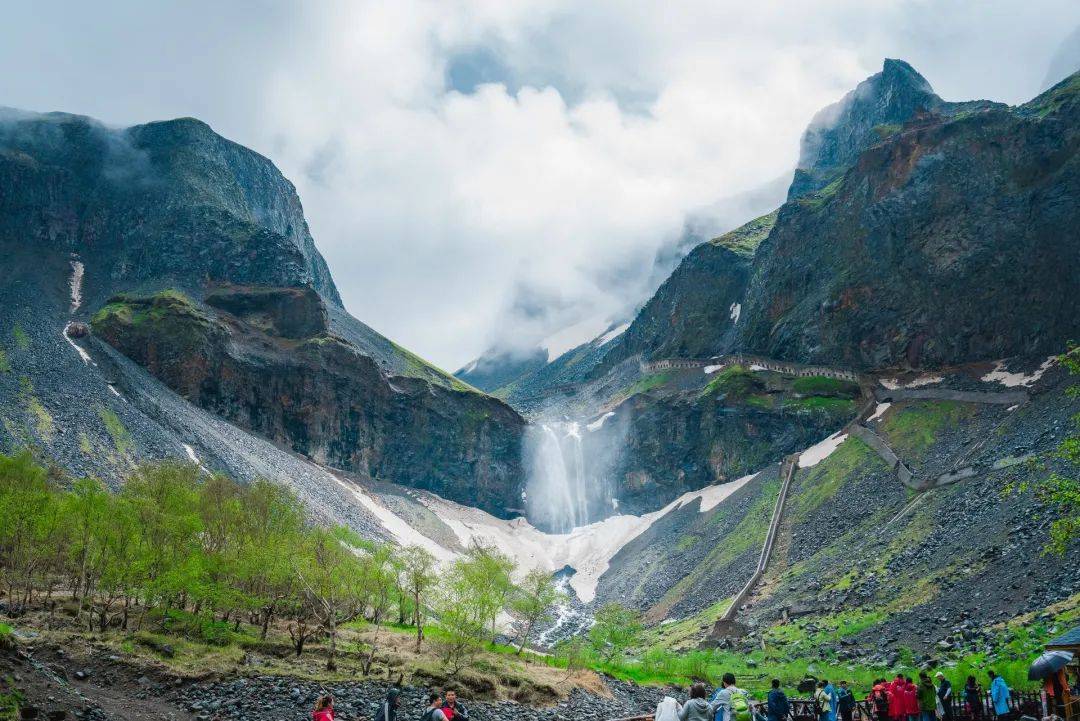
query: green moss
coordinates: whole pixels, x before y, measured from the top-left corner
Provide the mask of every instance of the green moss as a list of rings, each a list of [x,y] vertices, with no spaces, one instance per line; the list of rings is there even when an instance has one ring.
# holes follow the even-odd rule
[[[860,390],[858,384],[848,381],[822,376],[797,377],[792,384],[793,391],[801,394],[826,396],[831,395],[852,398],[858,397]]]
[[[98,413],[105,426],[108,433],[113,441],[115,448],[121,456],[127,456],[133,451],[133,442],[130,434],[117,414],[110,409],[103,407],[99,407]]]
[[[745,397],[745,403],[750,406],[766,410],[774,410],[777,404],[775,396],[770,394],[756,394]]]
[[[404,375],[429,380],[433,380],[456,391],[467,392],[482,394],[482,392],[452,375],[430,363],[414,353],[391,341],[391,345],[395,351],[405,362]]]
[[[803,206],[815,210],[819,210],[829,203],[836,194],[841,186],[844,177],[841,176],[830,183],[817,192],[808,195],[802,198],[798,202]]]
[[[884,471],[888,470],[883,462],[866,444],[854,437],[849,437],[825,459],[805,472],[806,476],[798,483],[796,493],[791,500],[792,516],[796,521],[805,519],[816,510],[825,504],[837,498],[838,492],[849,479],[858,472],[867,470]]]
[[[627,389],[626,394],[628,397],[660,387],[668,383],[675,375],[673,372],[667,371],[665,372],[655,373],[640,379]]]
[[[821,412],[836,415],[852,415],[856,409],[856,402],[852,399],[821,396],[808,396],[810,397],[791,399],[784,404],[785,410],[809,412]]]
[[[907,404],[889,413],[881,426],[882,433],[887,436],[889,442],[902,457],[904,453],[913,454],[922,453],[936,442],[938,433],[941,429],[958,424],[964,419],[971,416],[975,409],[971,405],[953,401],[930,401]]]
[[[760,244],[769,234],[777,221],[778,209],[768,214],[755,219],[740,227],[710,241],[712,245],[721,246],[745,257],[752,257]]]
[[[0,373],[7,373],[11,372],[12,368],[8,357],[4,349],[0,349]]]
[[[22,403],[30,417],[34,431],[39,438],[45,441],[50,441],[54,435],[55,429],[54,421],[50,413],[36,396],[32,382],[29,377],[23,376],[20,380],[20,387],[19,396]]]
[[[18,350],[28,350],[30,346],[30,337],[22,327],[18,323],[14,327],[12,332],[14,341]]]
[[[757,379],[751,371],[740,365],[731,365],[718,372],[715,378],[709,382],[701,392],[702,398],[718,394],[722,394],[733,400],[740,399],[762,388],[763,384]]]
[[[93,450],[91,442],[85,432],[80,432],[79,437],[79,447],[82,453],[89,457],[93,458]]]
[[[1067,103],[1075,101],[1080,95],[1080,73],[1076,73],[1023,106],[1021,108],[1033,112],[1041,118],[1055,112]]]
[[[902,130],[903,125],[894,123],[895,124],[879,124],[871,129],[877,134],[879,139],[884,139],[898,133]]]

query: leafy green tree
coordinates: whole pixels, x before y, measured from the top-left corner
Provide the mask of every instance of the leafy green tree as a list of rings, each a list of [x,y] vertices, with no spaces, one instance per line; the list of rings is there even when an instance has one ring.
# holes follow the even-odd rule
[[[487,626],[493,641],[496,634],[496,625],[499,615],[506,609],[513,591],[512,574],[517,566],[512,558],[498,551],[495,547],[474,542],[467,551],[464,558],[454,564],[453,575],[461,580],[469,590],[468,599],[473,611]]]
[[[621,658],[627,650],[640,643],[643,627],[639,616],[636,612],[616,603],[609,603],[600,608],[594,618],[595,622],[589,633],[589,640],[592,647],[606,662],[611,663]]]
[[[559,591],[551,574],[538,568],[528,572],[517,588],[509,607],[518,615],[518,656],[522,653],[525,646],[529,641],[535,628],[539,625],[550,621],[553,617],[552,609],[559,603],[565,600],[565,594]]]
[[[401,550],[401,559],[404,570],[404,584],[412,598],[413,604],[414,620],[417,632],[416,643],[416,653],[420,652],[423,640],[424,604],[427,600],[430,590],[436,581],[435,572],[435,558],[431,553],[418,546],[408,546]]]
[[[337,643],[339,626],[356,618],[363,608],[362,576],[353,549],[340,540],[336,533],[322,529],[315,529],[311,534],[307,547],[294,566],[300,583],[309,599],[308,605],[313,614],[327,634],[328,643],[326,667],[328,671],[336,670]]]

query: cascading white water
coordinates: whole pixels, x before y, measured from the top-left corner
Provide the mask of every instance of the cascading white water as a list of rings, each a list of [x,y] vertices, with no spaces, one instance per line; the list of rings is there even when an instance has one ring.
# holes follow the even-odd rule
[[[529,464],[530,475],[527,487],[527,500],[530,519],[540,526],[555,532],[564,532],[588,522],[590,489],[586,471],[580,426],[575,422],[543,422],[531,429],[532,457]]]

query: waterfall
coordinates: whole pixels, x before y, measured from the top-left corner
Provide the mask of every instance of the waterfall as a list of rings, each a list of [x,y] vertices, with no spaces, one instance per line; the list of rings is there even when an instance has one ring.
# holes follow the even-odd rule
[[[565,532],[589,522],[589,499],[593,490],[588,478],[580,428],[577,422],[552,422],[548,421],[530,429],[532,452],[528,467],[527,502],[530,520],[538,526],[554,532]]]

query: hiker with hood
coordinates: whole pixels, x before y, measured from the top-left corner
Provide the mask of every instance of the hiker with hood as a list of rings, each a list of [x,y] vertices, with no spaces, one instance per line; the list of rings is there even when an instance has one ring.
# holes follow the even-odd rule
[[[391,687],[387,692],[386,698],[375,713],[373,717],[373,721],[395,721],[398,707],[400,703],[400,690],[396,687]]]
[[[444,692],[445,699],[442,710],[448,721],[468,721],[470,717],[467,709],[464,704],[458,701],[456,694],[456,690],[452,688],[447,688]]]
[[[440,694],[436,691],[431,691],[428,696],[428,706],[421,717],[421,721],[448,721],[442,709],[442,700]]]
[[[766,711],[767,721],[786,721],[790,711],[790,703],[785,693],[781,690],[779,679],[772,679],[771,684],[771,689],[768,693],[766,707]]]
[[[917,690],[917,698],[921,721],[936,721],[937,694],[936,689],[926,672],[922,671],[919,675],[919,684]]]
[[[909,675],[905,680],[904,692],[905,714],[909,721],[919,721],[920,711],[918,697],[918,690],[912,678]]]
[[[839,684],[836,697],[836,707],[842,721],[852,721],[856,702],[855,696],[849,688],[847,680],[841,680]]]
[[[729,672],[723,675],[720,687],[716,689],[710,701],[718,704],[714,721],[734,721],[735,717],[733,710],[733,697],[738,694],[745,700],[747,692],[737,687],[735,676]]]
[[[939,716],[945,721],[952,721],[953,716],[952,711],[953,696],[951,684],[942,672],[938,671],[935,675],[938,685],[936,690],[938,702],[938,708]]]
[[[334,721],[335,715],[333,707],[333,696],[328,694],[319,696],[312,711],[312,721]]]
[[[906,718],[905,687],[905,682],[903,676],[898,674],[894,680],[888,685],[889,705],[889,717],[894,721],[902,721]]]
[[[696,683],[691,687],[689,700],[679,710],[678,717],[680,721],[713,721],[715,715],[720,707],[719,703],[706,701],[706,690],[704,684]]]
[[[995,714],[1000,717],[1007,717],[1012,713],[1009,705],[1010,699],[1010,691],[1004,679],[992,670],[988,672],[991,680],[990,692]]]
[[[826,682],[822,680],[817,683],[817,688],[814,695],[815,708],[818,721],[828,721],[832,711],[832,701],[831,697],[826,690]]]

